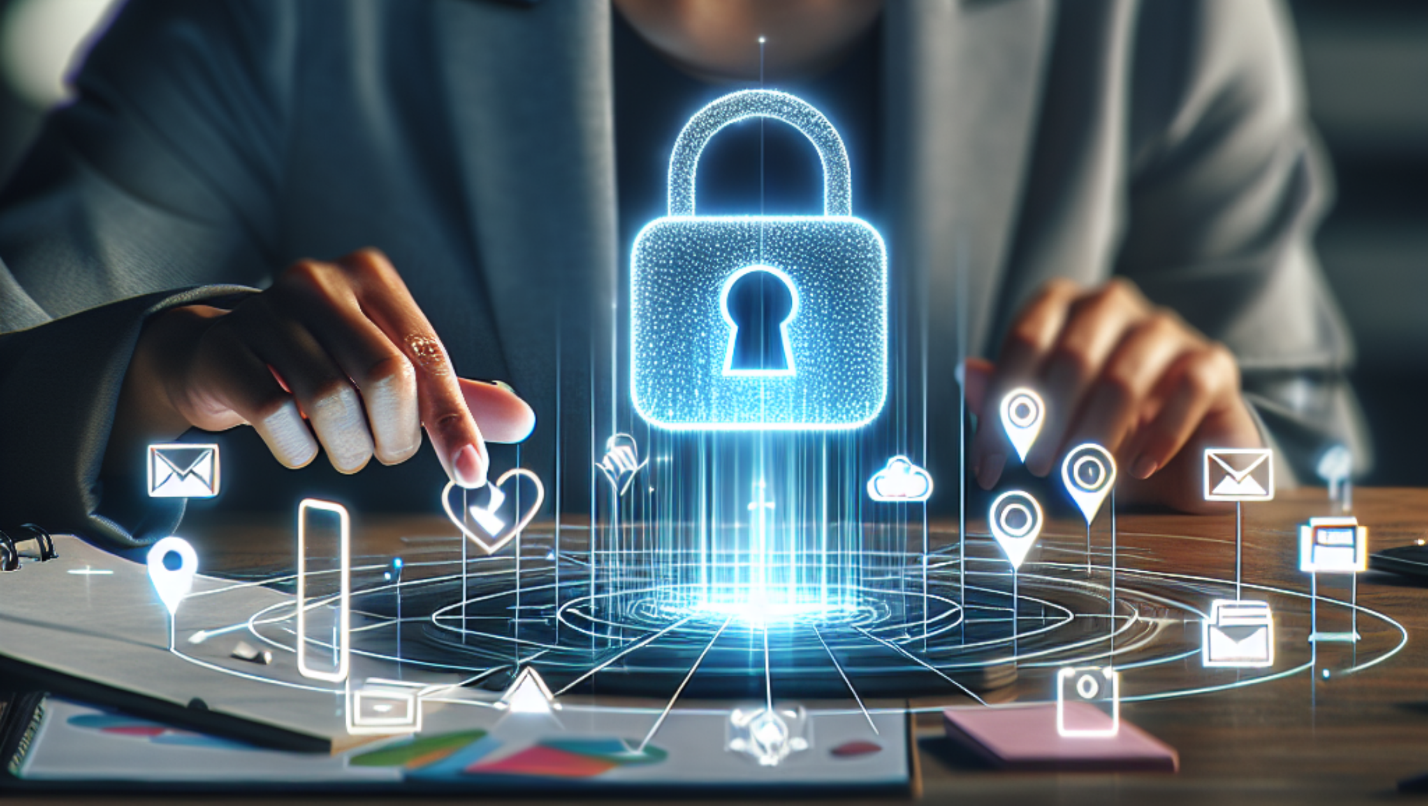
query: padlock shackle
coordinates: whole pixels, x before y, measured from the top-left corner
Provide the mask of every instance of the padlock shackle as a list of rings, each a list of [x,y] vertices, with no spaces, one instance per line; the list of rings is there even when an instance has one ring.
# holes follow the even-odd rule
[[[700,155],[713,136],[728,125],[753,117],[773,118],[793,126],[808,138],[819,154],[824,174],[824,216],[851,216],[851,183],[848,157],[842,141],[834,127],[818,110],[795,96],[780,91],[759,89],[735,92],[713,101],[693,116],[678,136],[671,157],[668,176],[668,215],[673,216],[695,216],[695,174]]]

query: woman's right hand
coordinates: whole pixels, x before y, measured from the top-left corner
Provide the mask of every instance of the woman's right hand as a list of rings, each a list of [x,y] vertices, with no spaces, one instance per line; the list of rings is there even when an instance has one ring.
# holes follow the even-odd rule
[[[506,385],[457,379],[442,343],[387,258],[375,249],[363,249],[332,262],[301,260],[280,274],[271,287],[228,310],[202,305],[179,307],[152,318],[145,326],[123,384],[105,465],[121,469],[144,443],[173,439],[191,427],[214,432],[246,424],[258,432],[278,461],[291,469],[307,465],[318,455],[319,443],[339,472],[356,473],[374,456],[385,465],[404,462],[418,451],[424,426],[449,477],[463,488],[485,485],[489,461],[485,441],[518,442],[530,434],[535,422],[533,410]]]

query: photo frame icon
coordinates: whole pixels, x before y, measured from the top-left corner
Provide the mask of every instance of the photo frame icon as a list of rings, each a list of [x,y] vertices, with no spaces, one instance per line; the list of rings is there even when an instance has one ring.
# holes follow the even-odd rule
[[[1275,490],[1273,452],[1271,448],[1212,448],[1204,450],[1204,499],[1208,501],[1240,502],[1273,500]]]
[[[1108,738],[1118,735],[1120,724],[1120,673],[1111,667],[1067,667],[1059,670],[1056,679],[1057,731],[1061,737]],[[1095,720],[1085,719],[1089,711],[1074,706],[1077,702],[1097,707],[1094,710]]]
[[[1367,570],[1368,536],[1366,527],[1359,525],[1356,517],[1325,517],[1321,518],[1311,518],[1307,524],[1300,527],[1300,570],[1310,574],[1331,573],[1356,574]]]
[[[1209,668],[1259,668],[1272,666],[1274,659],[1274,624],[1272,611],[1267,601],[1217,600],[1212,603],[1210,616],[1202,624],[1202,666]]]

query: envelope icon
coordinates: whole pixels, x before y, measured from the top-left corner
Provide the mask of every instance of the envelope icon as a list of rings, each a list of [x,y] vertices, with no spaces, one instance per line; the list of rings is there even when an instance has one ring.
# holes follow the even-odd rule
[[[1212,449],[1204,451],[1204,498],[1209,501],[1271,501],[1274,495],[1273,458],[1271,448],[1238,449],[1234,448]]]
[[[148,461],[148,488],[150,497],[208,498],[218,495],[220,480],[219,446],[215,444],[200,444],[181,443],[150,445]]]
[[[1302,571],[1309,573],[1338,573],[1355,574],[1367,570],[1367,528],[1359,525],[1355,517],[1327,517],[1323,518],[1311,518],[1308,524],[1300,527],[1300,566]]]
[[[1265,667],[1273,665],[1274,633],[1272,610],[1266,601],[1218,600],[1213,602],[1210,617],[1203,623],[1202,664],[1206,667],[1228,667],[1241,668]]]

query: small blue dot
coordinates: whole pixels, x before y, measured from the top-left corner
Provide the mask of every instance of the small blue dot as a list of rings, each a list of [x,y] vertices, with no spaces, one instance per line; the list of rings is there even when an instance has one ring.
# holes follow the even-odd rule
[[[1329,678],[1331,673],[1329,669],[1324,669],[1322,673],[1323,677],[1327,680]]]

